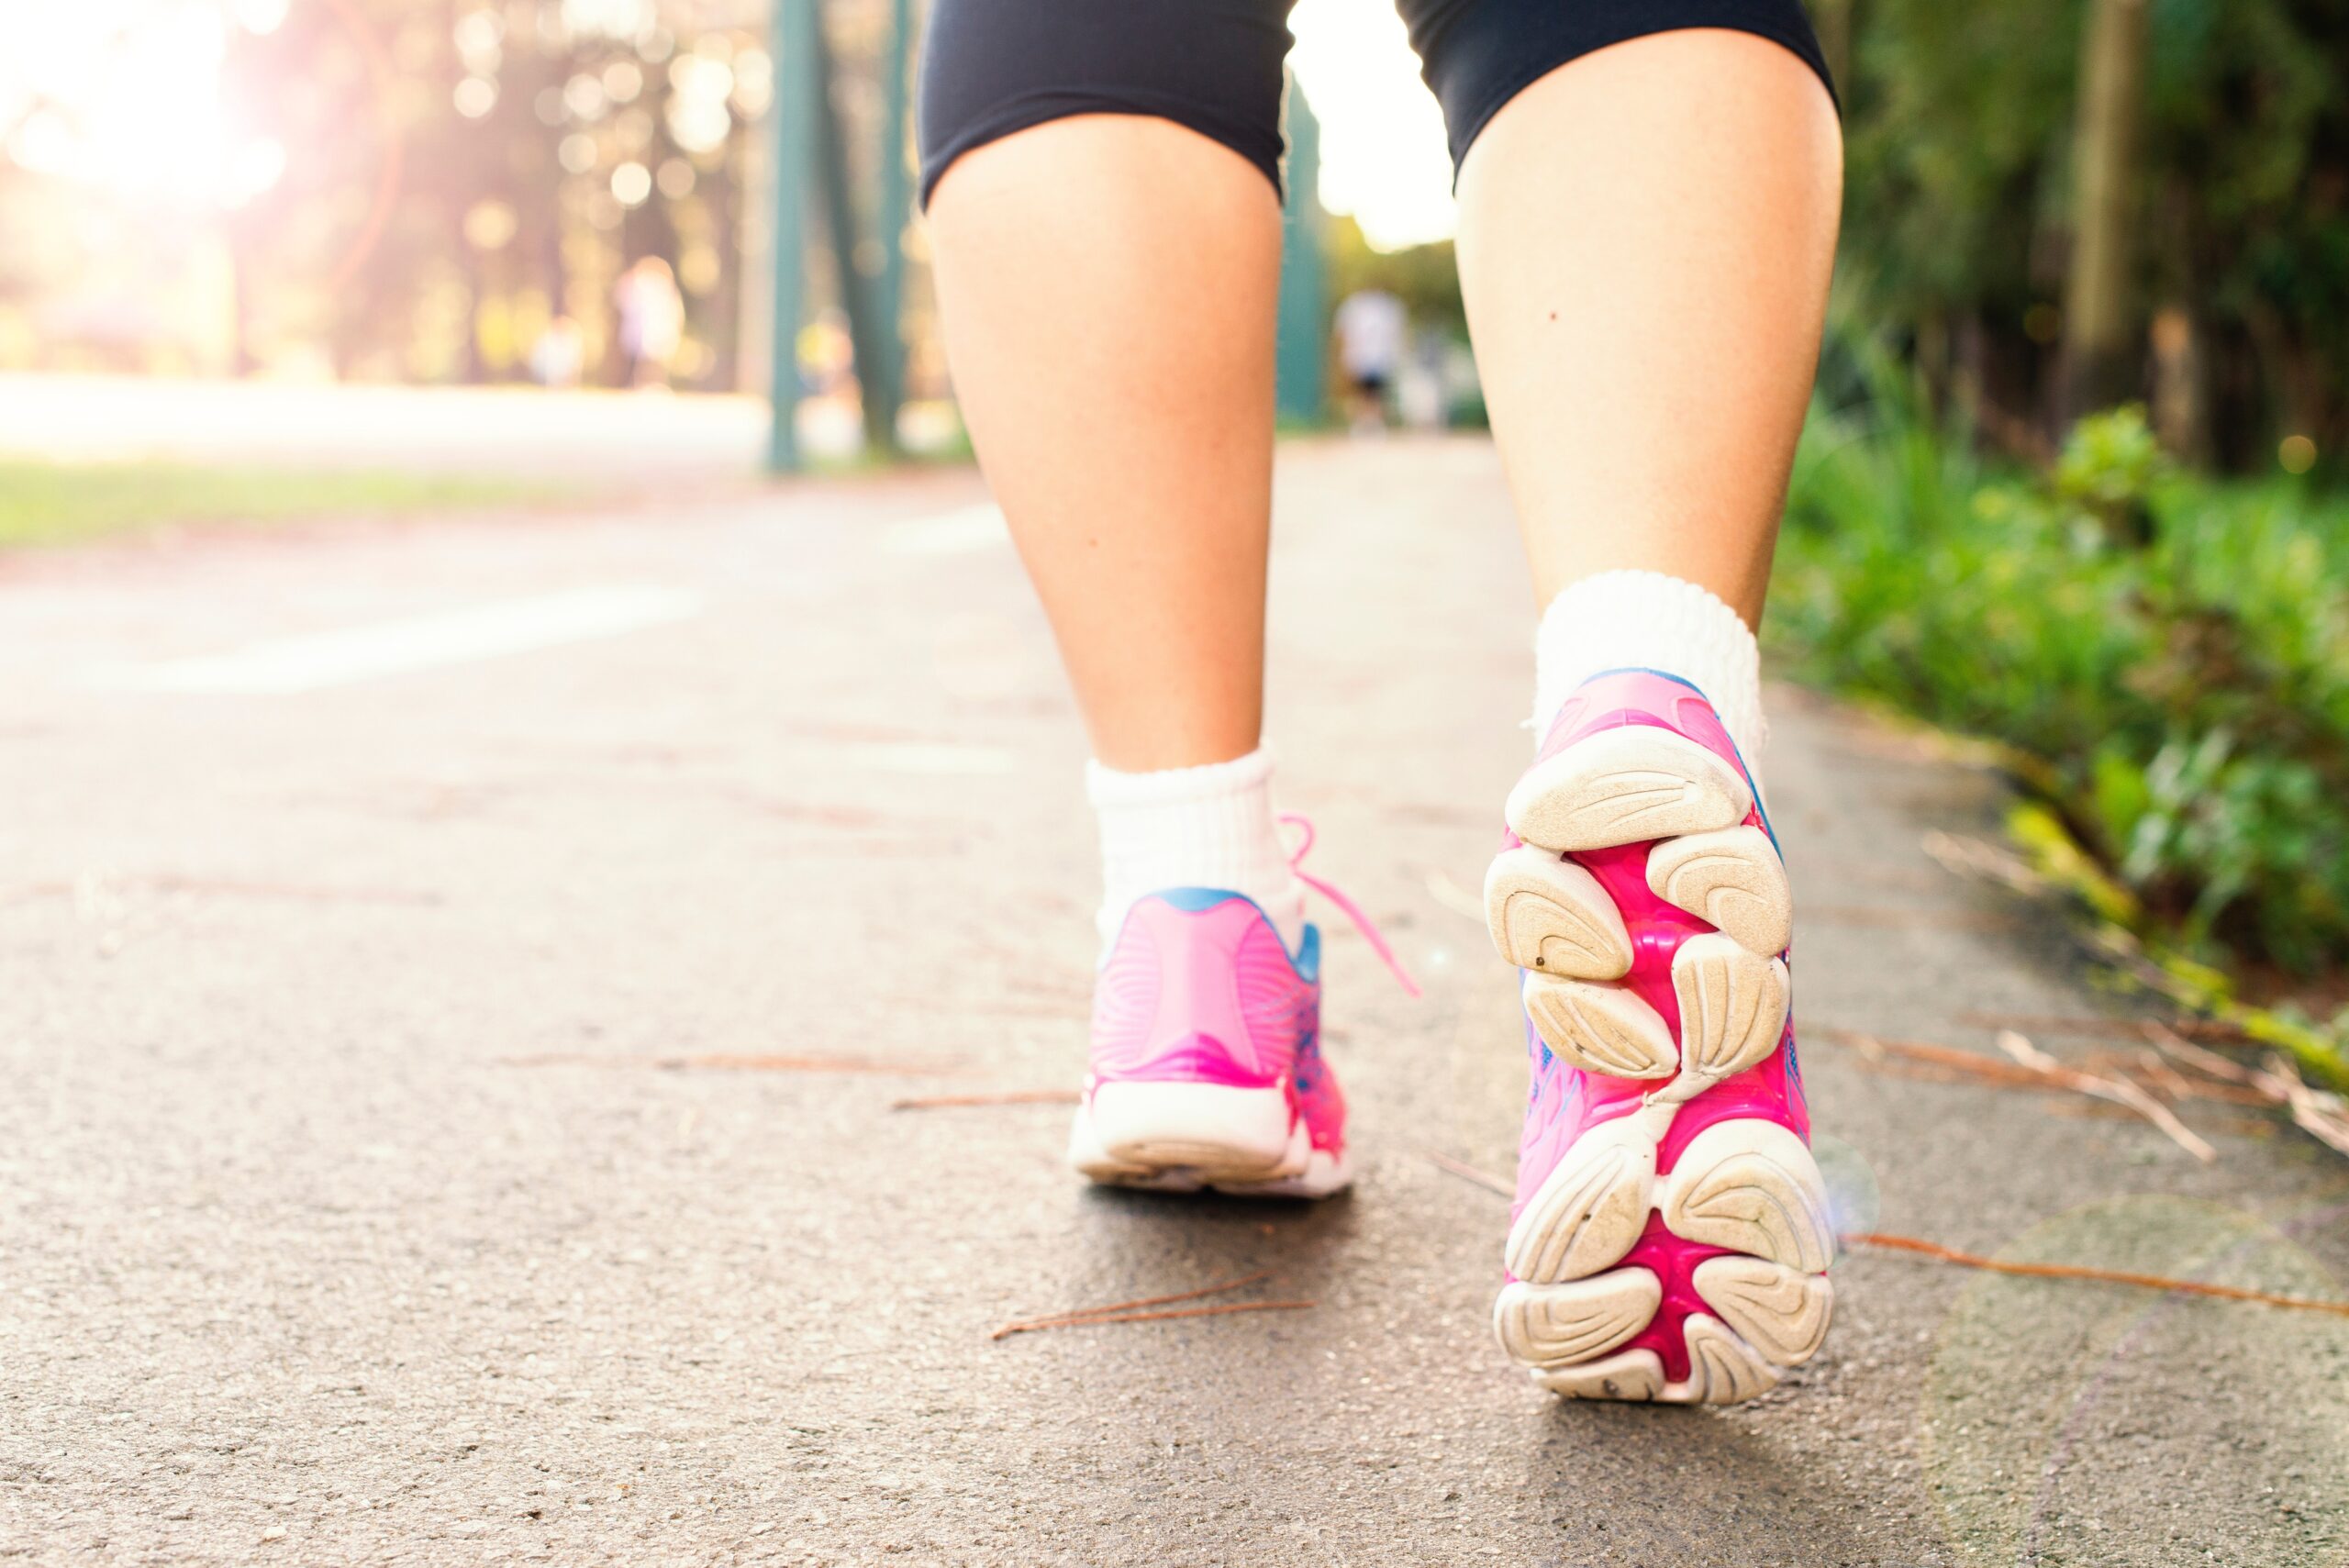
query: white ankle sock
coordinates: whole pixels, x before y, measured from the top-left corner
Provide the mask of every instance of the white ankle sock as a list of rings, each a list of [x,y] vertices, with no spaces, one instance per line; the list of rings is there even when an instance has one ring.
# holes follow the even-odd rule
[[[1292,953],[1299,947],[1304,921],[1303,889],[1291,870],[1271,803],[1272,752],[1263,746],[1244,756],[1222,763],[1144,773],[1122,773],[1088,761],[1087,792],[1098,817],[1105,891],[1097,919],[1104,951],[1113,942],[1130,904],[1147,894],[1186,885],[1240,892],[1261,905]]]
[[[1584,579],[1564,589],[1546,608],[1536,632],[1537,693],[1532,724],[1537,748],[1573,689],[1593,674],[1620,668],[1649,668],[1680,677],[1697,685],[1711,702],[1758,784],[1767,729],[1762,715],[1757,640],[1733,608],[1698,584],[1654,572],[1620,569]]]

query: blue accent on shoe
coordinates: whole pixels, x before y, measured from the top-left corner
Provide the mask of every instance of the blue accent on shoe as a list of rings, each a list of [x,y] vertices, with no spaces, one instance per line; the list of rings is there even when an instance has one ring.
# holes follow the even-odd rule
[[[1158,900],[1185,912],[1197,913],[1234,899],[1247,904],[1270,926],[1274,923],[1257,901],[1235,891],[1197,886],[1184,886],[1159,890],[1143,896]],[[1307,984],[1318,984],[1321,952],[1321,940],[1318,926],[1308,920],[1304,926],[1298,948],[1288,955],[1294,973]]]
[[[1245,896],[1235,892],[1198,886],[1186,886],[1162,890],[1149,895],[1186,912],[1201,912],[1227,901]]]
[[[1709,703],[1710,699],[1694,682],[1684,676],[1666,670],[1645,666],[1623,666],[1599,671],[1586,678],[1582,684],[1610,675],[1623,673],[1643,673],[1656,676],[1683,685]]]

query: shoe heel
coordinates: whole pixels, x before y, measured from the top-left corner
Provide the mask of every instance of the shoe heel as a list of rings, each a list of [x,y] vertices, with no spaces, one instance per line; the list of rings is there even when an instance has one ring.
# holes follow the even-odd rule
[[[1631,725],[1589,735],[1528,770],[1506,800],[1505,816],[1509,827],[1525,842],[1557,851],[1584,851],[1729,828],[1742,823],[1753,804],[1752,792],[1736,768],[1701,744],[1674,731],[1651,725]]]
[[[1308,1153],[1303,1126],[1294,1116],[1282,1084],[1251,1087],[1179,1082],[1115,1081],[1098,1084],[1080,1110],[1072,1146],[1072,1163],[1096,1180],[1126,1181],[1137,1173],[1186,1173],[1194,1183],[1272,1181],[1303,1173]]]

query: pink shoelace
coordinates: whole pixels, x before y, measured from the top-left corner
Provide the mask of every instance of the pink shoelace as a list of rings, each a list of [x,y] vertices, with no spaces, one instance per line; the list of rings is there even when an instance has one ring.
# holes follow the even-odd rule
[[[1373,949],[1408,995],[1415,999],[1423,996],[1421,987],[1408,973],[1375,923],[1352,899],[1330,883],[1303,870],[1301,862],[1315,842],[1317,832],[1309,817],[1298,813],[1281,813],[1277,819],[1283,826],[1296,826],[1303,838],[1289,856],[1289,866],[1297,880],[1330,903],[1348,918]]]

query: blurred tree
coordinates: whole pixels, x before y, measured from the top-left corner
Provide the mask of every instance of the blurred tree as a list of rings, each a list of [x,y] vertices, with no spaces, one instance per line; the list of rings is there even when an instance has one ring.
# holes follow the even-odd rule
[[[766,111],[774,83],[759,0],[292,0],[281,26],[237,37],[228,63],[236,100],[288,151],[284,179],[229,224],[241,297],[253,302],[240,335],[249,359],[264,363],[307,341],[321,346],[339,374],[362,378],[497,381],[532,374],[533,350],[559,317],[576,324],[587,377],[617,384],[628,376],[615,320],[614,284],[633,263],[651,256],[667,264],[684,298],[685,331],[669,372],[675,384],[731,389],[739,373],[749,127]],[[846,0],[852,17],[887,0]],[[857,54],[849,71],[873,69]]]
[[[1841,88],[1849,72],[1853,0],[1810,0],[1811,18],[1831,74]]]
[[[1940,399],[1972,410],[1988,438],[2036,456],[2047,453],[2064,412],[2062,343],[2112,331],[2110,386],[2125,396],[2152,393],[2165,438],[2182,452],[2251,470],[2272,467],[2280,437],[2304,435],[2324,454],[2349,447],[2349,0],[2142,0],[2143,66],[2133,156],[2099,181],[2074,153],[2129,117],[2094,112],[2081,95],[2090,3],[2050,6],[1996,0],[1953,7],[1933,0],[1873,0],[1854,8],[1844,103],[1849,164],[1842,278],[1848,316],[1885,331],[1914,361]],[[2099,243],[2100,225],[2117,225],[2121,243]]]
[[[641,257],[667,262],[684,294],[685,328],[672,375],[678,385],[732,389],[761,356],[742,356],[744,269],[763,268],[752,133],[774,95],[765,0],[237,0],[217,13],[229,30],[218,127],[265,139],[275,165],[173,207],[125,181],[71,185],[54,169],[81,106],[0,95],[0,362],[206,367],[229,359],[182,321],[193,302],[235,319],[233,359],[263,370],[320,361],[346,376],[441,380],[520,378],[557,317],[576,322],[589,377],[618,378],[611,287]],[[1842,311],[1910,359],[1941,405],[1967,411],[1989,440],[2045,456],[2070,409],[2142,395],[2171,451],[2243,470],[2349,459],[2349,0],[1811,0],[1842,89],[1849,161]],[[858,280],[891,295],[883,131],[903,93],[882,74],[898,0],[821,0],[837,72],[830,99],[849,175],[843,243],[809,258],[818,317]],[[1332,229],[1332,298],[1374,282],[1403,296],[1425,324],[1460,319],[1447,246],[1376,256],[1343,223]],[[915,392],[937,392],[943,380],[918,268],[892,317],[911,329]],[[140,0],[117,0],[103,26],[136,32]]]
[[[2147,0],[2089,0],[2076,98],[2071,227],[2072,249],[2065,295],[2062,411],[2066,419],[2125,401],[2137,388],[2133,350],[2144,339],[2134,328],[2136,156],[2145,65]]]

